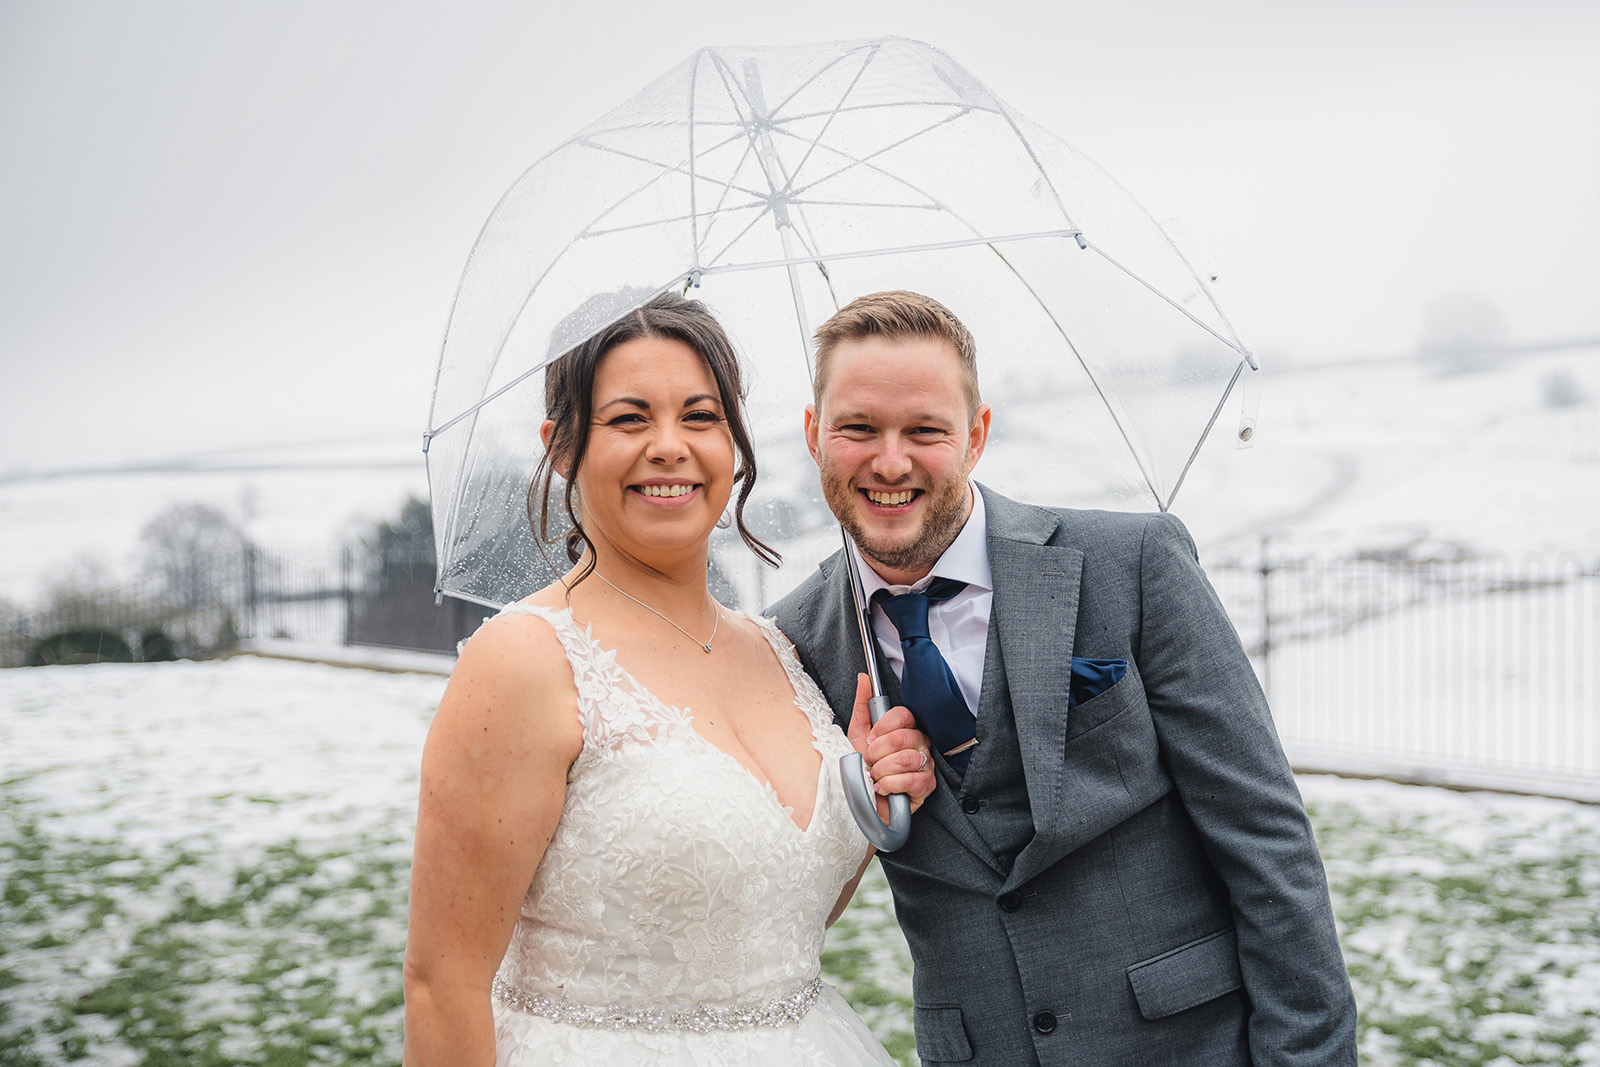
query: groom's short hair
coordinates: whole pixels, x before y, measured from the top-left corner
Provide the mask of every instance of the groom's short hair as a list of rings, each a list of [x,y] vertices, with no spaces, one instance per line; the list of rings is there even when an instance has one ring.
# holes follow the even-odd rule
[[[874,293],[856,299],[837,312],[819,327],[814,336],[815,352],[814,402],[820,407],[832,354],[838,343],[876,336],[892,341],[918,339],[947,342],[952,346],[959,361],[970,417],[975,415],[981,402],[976,371],[976,347],[972,334],[948,308],[930,297],[910,291],[897,290]]]

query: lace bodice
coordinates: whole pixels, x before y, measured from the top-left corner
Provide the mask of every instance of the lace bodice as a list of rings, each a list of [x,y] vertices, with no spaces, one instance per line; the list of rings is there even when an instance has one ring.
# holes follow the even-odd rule
[[[573,668],[584,745],[569,774],[560,822],[528,890],[498,978],[506,986],[571,1006],[673,1011],[750,1003],[788,996],[817,976],[827,915],[868,848],[848,813],[838,779],[838,758],[851,750],[820,691],[801,667],[793,648],[770,620],[757,619],[794,689],[796,707],[810,720],[814,748],[822,754],[816,801],[809,824],[801,831],[772,788],[692,728],[691,709],[667,706],[631,677],[566,611],[514,604],[505,612],[535,615],[552,625]]]

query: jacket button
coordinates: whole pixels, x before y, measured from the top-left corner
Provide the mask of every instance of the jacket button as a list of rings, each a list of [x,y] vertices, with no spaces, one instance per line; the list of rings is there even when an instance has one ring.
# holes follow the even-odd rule
[[[998,903],[1001,908],[1007,912],[1016,912],[1020,906],[1021,900],[1020,892],[1011,891],[1001,895],[998,899]]]
[[[969,815],[977,814],[981,806],[981,802],[977,797],[971,796],[964,796],[961,801],[962,810]]]
[[[1057,1028],[1057,1018],[1051,1011],[1041,1011],[1033,1017],[1033,1027],[1039,1034],[1050,1034]]]

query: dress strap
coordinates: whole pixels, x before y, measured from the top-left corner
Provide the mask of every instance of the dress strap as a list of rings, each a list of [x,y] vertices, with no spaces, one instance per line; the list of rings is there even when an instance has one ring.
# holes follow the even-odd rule
[[[586,744],[580,760],[614,750],[623,740],[648,741],[655,738],[664,726],[686,722],[683,713],[659,701],[617,664],[615,653],[602,647],[589,630],[578,625],[569,608],[557,609],[520,602],[506,606],[499,614],[526,614],[541,618],[552,627],[566,654],[578,693],[578,709]]]
[[[796,702],[811,722],[814,730],[831,727],[834,722],[834,713],[817,684],[806,671],[793,644],[781,630],[774,619],[763,616],[748,616],[760,627],[784,670],[796,697]]]
[[[592,642],[577,625],[569,609],[556,609],[519,601],[504,606],[497,615],[531,615],[542,619],[552,627],[569,660],[590,659]]]

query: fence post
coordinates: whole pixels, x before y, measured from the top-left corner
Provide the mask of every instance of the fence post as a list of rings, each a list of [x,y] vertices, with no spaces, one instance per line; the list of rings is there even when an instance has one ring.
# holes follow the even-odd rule
[[[245,587],[244,591],[246,628],[247,632],[244,636],[255,638],[261,636],[258,621],[258,575],[259,567],[258,550],[255,544],[249,542],[245,547],[244,559],[245,567]]]
[[[1272,569],[1270,561],[1269,540],[1268,536],[1262,536],[1260,543],[1260,558],[1259,573],[1261,577],[1262,647],[1262,677],[1264,694],[1270,707],[1273,693],[1271,664],[1272,652],[1272,639],[1270,597],[1270,580]]]
[[[352,568],[352,552],[349,544],[342,547],[341,576],[345,606],[345,624],[341,643],[346,646],[351,645],[351,637],[354,630],[355,600],[355,591],[353,587]]]

